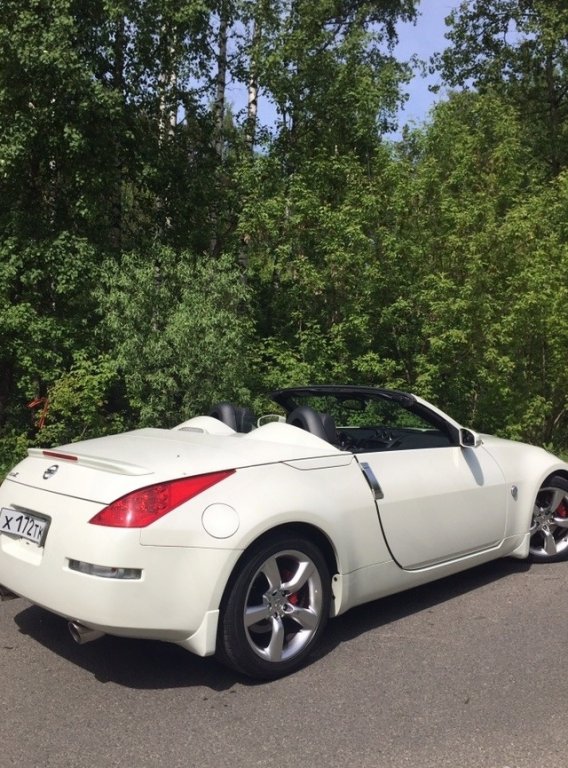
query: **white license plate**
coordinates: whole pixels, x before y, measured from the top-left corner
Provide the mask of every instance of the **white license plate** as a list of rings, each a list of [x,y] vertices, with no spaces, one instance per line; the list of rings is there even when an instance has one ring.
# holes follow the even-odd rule
[[[0,508],[0,534],[4,533],[29,540],[39,545],[42,545],[46,535],[49,522],[48,518],[41,517],[26,510],[7,508]]]

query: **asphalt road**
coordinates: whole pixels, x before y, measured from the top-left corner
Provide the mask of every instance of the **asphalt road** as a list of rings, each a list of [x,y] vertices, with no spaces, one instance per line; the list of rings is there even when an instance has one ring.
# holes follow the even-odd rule
[[[568,763],[566,737],[568,679],[563,665],[568,643],[568,564],[530,566],[520,561],[503,561],[356,609],[330,623],[323,648],[308,667],[286,679],[267,684],[249,683],[227,671],[212,659],[199,659],[172,645],[107,637],[81,647],[72,642],[64,621],[19,599],[0,602],[0,766],[24,768],[135,768],[299,768],[564,768]]]

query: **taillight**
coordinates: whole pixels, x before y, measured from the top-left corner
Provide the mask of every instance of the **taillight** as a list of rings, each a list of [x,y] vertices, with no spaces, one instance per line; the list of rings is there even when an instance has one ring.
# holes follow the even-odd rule
[[[89,522],[92,524],[113,527],[140,528],[147,526],[185,502],[231,475],[236,470],[228,470],[174,480],[145,487],[132,492],[116,500],[96,514]]]

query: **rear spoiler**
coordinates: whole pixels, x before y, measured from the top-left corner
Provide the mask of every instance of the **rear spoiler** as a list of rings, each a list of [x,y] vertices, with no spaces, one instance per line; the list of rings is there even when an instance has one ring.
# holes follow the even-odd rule
[[[57,450],[52,450],[37,448],[30,448],[27,453],[31,458],[52,459],[59,461],[73,462],[81,466],[122,475],[137,476],[153,474],[153,471],[141,466],[121,461],[96,457],[87,455],[75,454]]]

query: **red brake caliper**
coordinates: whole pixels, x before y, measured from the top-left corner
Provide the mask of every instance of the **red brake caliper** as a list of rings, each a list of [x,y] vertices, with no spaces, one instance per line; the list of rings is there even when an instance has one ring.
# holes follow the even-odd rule
[[[567,518],[568,516],[568,508],[566,503],[566,499],[563,499],[559,505],[554,513],[556,517],[563,518]]]
[[[289,595],[288,598],[288,602],[292,605],[297,605],[299,601],[299,597],[297,592]],[[288,570],[282,571],[282,580],[285,582],[289,581],[292,576],[292,572]]]

